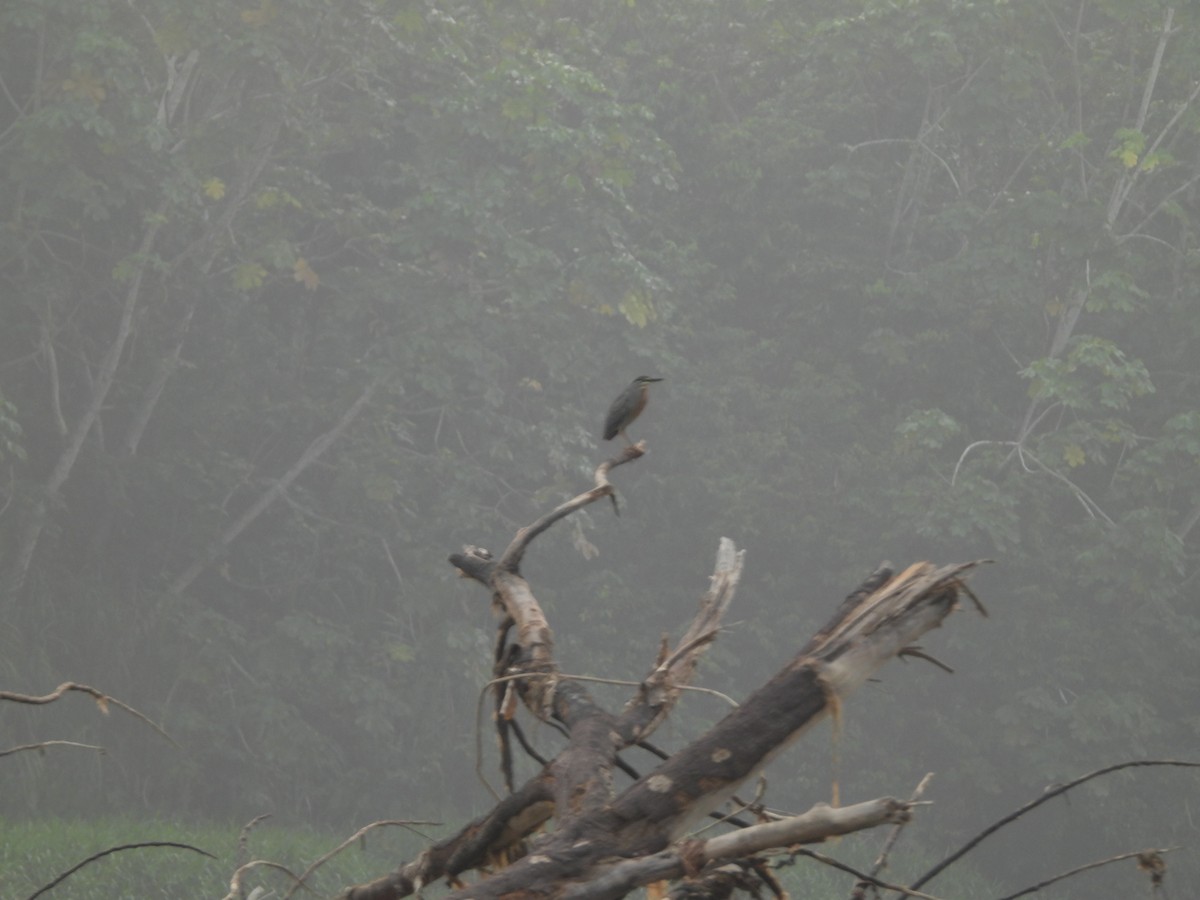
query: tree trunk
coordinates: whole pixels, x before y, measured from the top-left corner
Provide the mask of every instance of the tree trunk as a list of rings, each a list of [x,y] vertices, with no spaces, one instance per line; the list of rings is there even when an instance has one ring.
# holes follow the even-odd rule
[[[369,383],[332,428],[315,438],[287,472],[275,482],[231,524],[221,534],[204,555],[197,559],[170,583],[167,592],[178,595],[185,591],[213,560],[217,559],[240,534],[285,493],[289,486],[310,466],[320,458],[347,429],[370,399],[380,382],[376,380]]]
[[[664,718],[694,673],[700,655],[714,641],[741,574],[744,556],[723,538],[709,589],[685,635],[673,649],[665,647],[625,709],[615,715],[596,704],[584,688],[561,674],[554,652],[553,632],[518,564],[531,540],[571,512],[614,493],[607,477],[613,467],[637,460],[644,451],[636,445],[597,469],[595,486],[521,531],[500,557],[471,546],[449,560],[465,575],[487,586],[502,619],[495,674],[502,737],[516,697],[537,719],[557,721],[568,733],[568,747],[487,814],[383,878],[345,889],[344,900],[397,900],[444,876],[460,888],[450,897],[477,900],[556,897],[577,900],[613,900],[654,881],[701,873],[753,854],[884,824],[907,821],[910,804],[886,797],[842,809],[819,805],[803,815],[786,817],[702,840],[685,837],[701,819],[712,814],[783,749],[841,705],[854,689],[947,617],[967,590],[962,579],[977,563],[943,566],[917,562],[899,575],[881,567],[841,603],[833,617],[782,670],[702,736],[614,796],[611,778],[621,750],[644,740]],[[456,876],[524,850],[525,856],[465,888]],[[522,844],[553,817],[554,831]]]
[[[41,491],[42,495],[34,506],[19,539],[9,572],[6,587],[15,592],[23,585],[51,508],[58,498],[58,492],[71,474],[84,443],[96,422],[113,383],[126,345],[133,331],[134,314],[140,300],[143,277],[164,220],[161,209],[151,217],[134,256],[134,265],[125,296],[116,332],[102,360],[86,406],[70,431],[67,442]]]

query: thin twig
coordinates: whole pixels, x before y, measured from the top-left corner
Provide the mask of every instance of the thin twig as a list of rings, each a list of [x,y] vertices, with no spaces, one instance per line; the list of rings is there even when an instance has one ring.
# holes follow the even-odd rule
[[[964,449],[955,465],[950,482],[951,488],[955,485],[957,477],[962,466],[971,451],[980,446],[988,445],[1007,446],[1016,446],[1016,442],[1011,441],[979,440],[970,444]]]
[[[625,447],[621,454],[601,463],[594,472],[594,487],[564,502],[529,525],[518,530],[517,534],[498,560],[497,566],[507,571],[516,572],[526,550],[532,541],[558,521],[605,496],[611,496],[615,505],[615,489],[607,477],[612,469],[639,459],[646,453],[645,440],[636,444]]]
[[[278,870],[287,875],[294,882],[298,880],[294,873],[281,864],[266,860],[253,860],[241,866],[236,870],[231,878],[229,893],[221,900],[240,900],[243,894],[241,882],[244,875],[255,868],[261,867]]]
[[[893,826],[881,850],[879,855],[873,863],[868,873],[871,877],[875,877],[887,867],[890,853],[907,823],[902,821]],[[914,790],[908,802],[911,805],[919,801],[935,774],[931,772],[925,775]],[[859,881],[851,895],[851,900],[863,900],[868,882]]]
[[[483,685],[477,699],[476,722],[476,762],[475,769],[477,777],[498,802],[502,798],[483,773],[483,755],[481,722],[483,704],[489,689],[500,684],[513,682],[524,678],[541,677],[545,673],[535,672],[528,672],[496,677]],[[643,684],[637,681],[560,673],[557,677],[562,680],[599,683],[622,686],[639,687]],[[676,689],[715,696],[735,708],[740,705],[734,699],[723,693],[714,689],[688,685],[675,685]],[[557,724],[550,721],[551,726]]]
[[[90,856],[64,872],[29,896],[28,900],[33,900],[45,893],[88,864],[108,855],[125,850],[152,847],[165,847],[189,850],[213,859],[218,859],[215,855],[201,849],[185,843],[161,841],[151,841],[115,846]]]
[[[1023,463],[1026,456],[1034,463],[1037,468],[1066,484],[1072,491],[1077,499],[1093,518],[1102,518],[1109,527],[1116,527],[1115,521],[1085,492],[1069,478],[1041,462],[1035,455],[1025,448],[1020,448],[1019,456]]]
[[[404,580],[398,567],[393,555],[387,542],[381,535],[380,540],[393,572],[395,575],[400,589],[404,590]]]
[[[475,729],[476,754],[475,769],[477,777],[483,785],[498,803],[502,796],[492,785],[483,771],[482,712],[485,699],[490,689],[498,685],[509,683],[525,678],[537,677],[543,673],[525,672],[493,678],[482,686],[477,698]]]
[[[1064,872],[1014,893],[998,899],[1001,900],[1010,900],[1036,892],[1047,886],[1085,871],[1104,866],[1114,862],[1132,858],[1139,858],[1147,854],[1163,854],[1180,848],[1176,847],[1162,849],[1138,851],[1120,854],[1115,856],[1085,864]]]
[[[921,887],[963,856],[992,834],[1044,803],[1091,779],[1127,768],[1157,766],[1200,768],[1200,762],[1194,762],[1174,760],[1136,760],[1117,764],[1099,769],[1086,774],[1067,783],[1048,788],[1038,797],[989,826],[912,883],[911,887],[915,889]]]
[[[792,851],[792,855],[803,855],[829,866],[846,872],[855,876],[861,880],[881,888],[924,900],[937,900],[937,898],[913,889],[886,882],[825,855],[805,848],[798,848]]]
[[[575,675],[560,673],[558,677],[562,680],[568,680],[582,682],[590,682],[622,686],[640,687],[643,682],[619,679],[604,678],[593,676]],[[735,708],[739,706],[738,702],[726,694],[714,689],[691,685],[673,685],[674,689],[711,695],[720,699]]]
[[[35,705],[43,705],[56,701],[69,691],[76,691],[88,694],[94,699],[101,712],[107,715],[109,704],[114,705],[146,723],[162,736],[176,746],[181,747],[164,729],[144,714],[123,702],[87,685],[70,682],[61,684],[50,694],[40,696],[19,694],[14,692],[0,691],[0,700]]]
[[[39,750],[52,746],[67,746],[98,751],[104,755],[107,751],[103,746],[86,744],[67,740],[48,740],[36,743],[17,746],[0,752],[0,757],[2,757],[24,751]]]
[[[724,814],[715,811],[709,814],[709,818],[713,820],[702,828],[698,828],[690,834],[690,838],[700,835],[719,824],[734,821],[740,813],[748,811],[758,812],[761,808],[761,802],[766,791],[768,782],[764,775],[760,775],[757,780],[753,797],[750,801],[746,802],[732,798],[740,805]]]
[[[926,652],[921,648],[916,646],[902,648],[897,654],[897,658],[912,657],[922,659],[949,674],[954,674],[954,669]]]
[[[961,581],[957,587],[970,598],[978,613],[984,618],[988,618],[989,614],[982,602],[965,581]]]
[[[408,828],[423,837],[426,837],[410,827],[416,825],[442,825],[438,822],[413,820],[381,820],[367,825],[361,828],[335,848],[312,863],[301,875],[284,896],[283,900],[289,900],[301,886],[306,887],[305,882],[314,871],[375,828],[386,826],[396,826]]]
[[[846,151],[853,152],[861,148],[873,145],[898,143],[917,147],[923,150],[935,159],[947,173],[958,195],[962,196],[962,191],[958,181],[950,165],[924,142],[923,137],[915,138],[883,138],[870,140],[851,145],[845,145]],[[931,125],[922,131],[922,135],[932,129]]]
[[[1116,243],[1120,244],[1135,236],[1151,238],[1151,235],[1142,235],[1141,230],[1149,224],[1157,215],[1164,208],[1171,202],[1176,195],[1188,189],[1200,179],[1200,173],[1189,178],[1162,198],[1156,206],[1135,226],[1130,231],[1115,238]],[[1166,244],[1173,250],[1178,251],[1172,244]]]
[[[248,847],[248,841],[250,832],[259,824],[272,816],[269,812],[255,817],[244,825],[240,831],[237,843],[237,847],[236,866],[240,867],[249,858]]]
[[[1174,8],[1167,7],[1157,46],[1144,89],[1135,129],[1143,135],[1153,93],[1160,72],[1161,64],[1169,37],[1175,32],[1172,26]],[[1110,198],[1106,215],[1106,221],[1109,228],[1113,227],[1128,197],[1141,170],[1140,166],[1130,172],[1122,173]],[[1142,155],[1143,160],[1153,155],[1170,130],[1184,113],[1200,92],[1199,83],[1189,97],[1159,133]]]
[[[543,767],[549,764],[549,760],[545,758],[533,747],[525,733],[519,722],[514,718],[508,724],[514,735],[524,751],[536,762]],[[633,776],[635,781],[638,776]],[[619,758],[616,762],[620,763]]]

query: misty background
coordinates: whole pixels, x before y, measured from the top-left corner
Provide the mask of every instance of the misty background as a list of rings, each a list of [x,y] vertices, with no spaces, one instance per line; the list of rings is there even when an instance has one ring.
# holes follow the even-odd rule
[[[930,860],[1052,784],[1128,758],[1196,758],[1200,742],[1200,404],[1200,31],[1200,10],[1144,0],[1048,2],[582,2],[14,0],[0,11],[0,685],[37,695],[66,680],[90,684],[153,716],[179,748],[125,716],[99,716],[83,698],[39,708],[0,707],[0,748],[54,737],[104,745],[106,755],[60,750],[0,759],[0,814],[11,819],[124,816],[238,823],[268,811],[280,822],[340,828],[402,816],[460,823],[493,802],[475,775],[477,695],[489,677],[493,624],[485,591],[457,579],[445,558],[466,542],[501,550],[519,526],[590,485],[606,406],[636,374],[664,377],[631,433],[650,453],[615,475],[624,509],[595,505],[538,539],[522,568],[547,612],[566,672],[630,679],[647,671],[662,633],[682,626],[702,591],[722,534],[748,551],[731,627],[707,660],[698,683],[741,697],[777,670],[879,561],[996,559],[972,581],[992,616],[958,615],[925,648],[957,671],[895,663],[848,704],[839,746],[822,730],[771,766],[768,804],[798,811],[828,797],[835,777],[846,801],[909,792],[927,771],[937,776],[905,843]],[[1093,781],[971,856],[972,865],[1009,888],[1111,853],[1170,845],[1168,885],[1200,890],[1200,790],[1188,770],[1149,769]],[[658,742],[678,747],[724,712],[713,697],[686,697]],[[1054,896],[1143,888],[1131,864]],[[542,727],[536,743],[551,755],[558,736]],[[614,708],[624,690],[596,688]]]

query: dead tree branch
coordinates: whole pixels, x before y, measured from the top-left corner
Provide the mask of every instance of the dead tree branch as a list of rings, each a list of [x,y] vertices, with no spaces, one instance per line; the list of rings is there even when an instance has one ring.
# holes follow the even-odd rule
[[[133,333],[136,309],[142,300],[142,279],[152,264],[155,243],[166,218],[167,203],[164,199],[153,214],[147,217],[147,223],[136,251],[130,257],[132,267],[116,330],[100,362],[98,372],[83,410],[71,428],[69,437],[42,489],[42,496],[32,509],[17,544],[8,584],[13,590],[21,588],[29,571],[42,533],[48,522],[51,506],[71,474],[86,440],[96,424],[116,378],[118,367]]]
[[[502,800],[489,812],[473,821],[455,834],[428,847],[415,859],[387,875],[368,883],[348,888],[342,896],[348,900],[394,900],[412,895],[428,885],[444,877],[452,877],[485,864],[489,856],[498,854],[517,843],[549,820],[553,812],[552,798],[545,769],[515,792]]]
[[[269,812],[256,816],[242,827],[239,833],[237,844],[237,851],[235,867],[239,867],[249,859],[248,844],[251,831],[264,821],[272,816]]]
[[[297,876],[284,866],[269,860],[253,860],[237,868],[231,878],[229,893],[221,900],[240,900],[244,895],[242,880],[246,874],[256,868],[266,868],[283,872],[294,883],[298,881]]]
[[[360,840],[368,833],[376,828],[396,826],[410,829],[417,825],[437,825],[442,824],[430,821],[408,820],[384,820],[371,823],[361,828],[332,850],[325,854],[308,866],[284,896],[283,900],[288,900],[302,887],[306,887],[306,882],[310,875],[327,862],[347,848]]]
[[[927,883],[992,834],[1046,802],[1094,778],[1124,769],[1138,767],[1179,767],[1200,768],[1200,762],[1195,762],[1172,760],[1136,760],[1116,764],[1093,771],[1064,784],[1050,786],[1038,797],[990,825],[912,883],[911,888],[916,889]]]
[[[179,746],[163,728],[144,714],[121,701],[87,685],[68,682],[60,685],[50,694],[40,696],[28,695],[5,691],[0,691],[0,700],[35,705],[44,705],[58,700],[68,692],[75,691],[85,693],[92,697],[103,714],[108,715],[110,704],[143,721],[175,746]]]
[[[53,880],[40,888],[29,896],[28,900],[33,900],[52,889],[73,874],[89,864],[111,854],[126,850],[153,847],[162,847],[182,849],[191,851],[213,859],[218,858],[206,851],[185,843],[161,841],[153,841],[121,845],[110,848],[92,855],[62,873]]]
[[[906,819],[908,814],[906,805],[892,798],[882,798],[837,809],[821,803],[800,815],[750,827],[702,841],[689,840],[653,855],[627,860],[600,867],[583,882],[570,885],[559,895],[564,900],[616,900],[640,886],[697,872],[710,863],[724,863],[763,851],[799,844],[821,841],[830,836],[846,834],[888,823],[897,823]]]
[[[705,734],[608,802],[594,780],[576,780],[578,761],[610,760],[617,734],[583,728],[592,745],[580,739],[579,728],[612,718],[562,698],[567,685],[555,684],[551,704],[555,717],[569,728],[572,744],[532,783],[554,792],[554,806],[540,805],[539,826],[554,812],[557,830],[536,842],[528,856],[452,897],[484,899],[538,894],[557,897],[616,898],[636,886],[684,872],[682,861],[703,850],[696,867],[826,835],[897,821],[908,814],[908,805],[887,798],[839,810],[820,807],[807,814],[672,848],[696,821],[719,806],[788,744],[821,719],[887,661],[942,621],[956,607],[964,576],[975,563],[939,567],[920,562],[896,577],[885,568],[874,573],[840,606],[839,613],[783,670]],[[412,877],[413,868],[432,875],[428,851],[414,863],[381,881],[349,889],[344,896],[356,900],[404,897],[428,881]],[[491,580],[500,601],[518,624],[536,603],[523,580],[513,573],[496,571]],[[473,857],[494,841],[486,834],[474,843]],[[465,836],[479,837],[479,825],[464,831],[455,841],[465,846]],[[542,661],[552,664],[551,644],[542,639],[535,645],[548,652]],[[509,816],[501,813],[488,821],[492,828],[502,828]],[[468,854],[458,853],[456,870],[463,871]],[[526,797],[514,804],[524,811],[533,807]],[[564,801],[561,779],[574,787]],[[512,579],[522,582],[514,593]],[[627,860],[614,866],[612,857]]]
[[[1124,860],[1134,858],[1138,859],[1138,867],[1150,873],[1153,885],[1161,886],[1162,877],[1165,872],[1165,865],[1161,859],[1161,855],[1179,848],[1164,848],[1125,853],[1078,866],[1004,897],[999,900],[1012,900],[1038,891],[1055,883],[1086,871]]]
[[[823,864],[855,876],[861,882],[866,883],[885,890],[894,891],[904,896],[914,897],[920,900],[937,900],[936,897],[898,885],[882,881],[872,875],[858,870],[842,862],[812,850],[801,848],[794,851],[794,856],[805,856]]]
[[[0,750],[0,758],[20,752],[35,750],[42,751],[46,748],[53,746],[66,746],[96,751],[102,754],[107,752],[103,746],[86,744],[67,740],[48,740],[31,744],[21,745],[4,750]]]
[[[192,583],[237,537],[278,499],[285,493],[290,485],[337,441],[363,409],[383,380],[375,379],[368,383],[335,424],[327,431],[316,437],[282,477],[276,481],[235,521],[226,528],[205,554],[176,577],[168,587],[168,593],[175,595],[183,593]]]
[[[907,823],[906,820],[895,825],[890,832],[879,855],[873,863],[867,873],[868,879],[860,879],[851,893],[851,900],[865,900],[865,892],[868,887],[877,883],[874,878],[887,867],[890,853]],[[920,800],[933,777],[933,773],[927,773],[915,789],[910,797],[908,802],[911,807]]]
[[[541,771],[485,815],[384,878],[345,890],[344,900],[395,900],[419,891],[434,878],[450,877],[454,900],[522,900],[532,897],[580,900],[616,900],[640,885],[691,874],[766,851],[908,819],[912,805],[887,797],[839,809],[821,805],[800,816],[790,816],[707,839],[684,839],[694,825],[720,808],[784,748],[832,712],[886,662],[913,649],[915,641],[942,622],[967,594],[964,577],[978,562],[941,566],[918,562],[896,576],[888,566],[879,568],[842,602],[835,615],[778,674],[696,740],[615,795],[611,779],[619,750],[642,741],[661,723],[695,673],[699,658],[715,640],[741,576],[745,556],[727,538],[721,541],[709,587],[693,620],[673,649],[663,643],[654,666],[619,715],[602,708],[577,680],[564,675],[554,652],[554,634],[519,564],[532,540],[572,512],[613,493],[607,471],[641,456],[640,444],[596,469],[595,485],[520,530],[499,559],[476,547],[468,547],[448,560],[462,573],[487,587],[501,622],[492,658],[497,720],[510,721],[521,704],[537,719],[562,726],[569,744]],[[466,888],[454,876],[492,860],[508,861],[507,849],[520,845],[553,817],[555,830],[531,840],[522,857]]]

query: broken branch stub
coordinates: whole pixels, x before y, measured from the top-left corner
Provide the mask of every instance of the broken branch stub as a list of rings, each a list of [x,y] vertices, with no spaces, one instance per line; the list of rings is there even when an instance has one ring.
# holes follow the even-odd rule
[[[644,884],[738,857],[890,822],[910,816],[908,805],[887,797],[837,810],[820,806],[800,817],[672,847],[700,817],[717,808],[785,748],[842,702],[884,664],[945,619],[966,590],[961,578],[977,563],[942,566],[919,562],[898,575],[879,569],[842,603],[836,616],[790,663],[710,730],[610,800],[605,800],[609,761],[630,736],[615,729],[604,737],[599,726],[615,721],[638,733],[639,726],[662,717],[648,697],[671,697],[679,685],[665,671],[678,666],[677,677],[691,672],[693,654],[711,642],[716,624],[703,618],[727,605],[721,571],[736,583],[743,557],[722,544],[722,563],[688,635],[652,670],[627,710],[614,721],[581,693],[567,703],[560,689],[552,701],[553,715],[568,726],[572,743],[541,773],[546,779],[526,799],[539,798],[545,811],[546,787],[554,797],[555,831],[534,841],[527,857],[451,895],[458,900],[484,900],[538,895],[587,900],[617,898]],[[491,577],[529,657],[553,667],[552,642],[521,577],[508,573]],[[453,839],[474,852],[457,854],[455,870],[480,855],[478,822]],[[354,898],[396,898],[403,895],[403,877],[371,884],[392,889],[347,893]],[[576,763],[588,757],[587,777]],[[545,812],[522,818],[542,822]]]
[[[969,563],[938,568],[929,563],[918,563],[845,606],[841,621],[831,624],[824,639],[809,647],[699,739],[669,758],[653,773],[633,785],[612,804],[618,816],[627,823],[622,829],[622,845],[627,852],[654,852],[683,834],[702,818],[725,802],[742,784],[756,776],[776,755],[819,721],[888,661],[921,635],[939,626],[956,604],[961,585],[959,577],[977,564]]]
[[[552,718],[565,725],[569,745],[518,793],[519,803],[501,803],[493,815],[437,846],[453,860],[446,873],[481,867],[502,832],[507,843],[530,833],[524,829],[544,822],[552,802],[555,830],[532,841],[527,856],[450,895],[458,900],[515,900],[533,896],[597,900],[620,897],[637,886],[772,849],[908,818],[910,806],[889,797],[841,809],[817,807],[800,817],[673,847],[702,818],[715,810],[797,738],[831,712],[884,665],[945,619],[966,589],[962,578],[977,562],[940,567],[922,561],[895,575],[889,567],[880,567],[840,604],[833,618],[775,676],[709,730],[614,797],[611,778],[619,750],[644,738],[662,721],[695,671],[698,659],[715,639],[741,573],[744,556],[723,539],[709,590],[691,624],[674,649],[664,648],[625,709],[617,716],[598,706],[583,687],[560,672],[550,626],[518,566],[529,543],[559,519],[611,492],[603,465],[597,472],[596,487],[563,504],[517,534],[498,560],[471,550],[450,559],[465,574],[488,586],[505,619],[496,657],[529,710],[540,719]],[[394,877],[354,889],[345,896],[389,900],[404,896],[404,879]],[[504,647],[511,627],[513,645]]]

